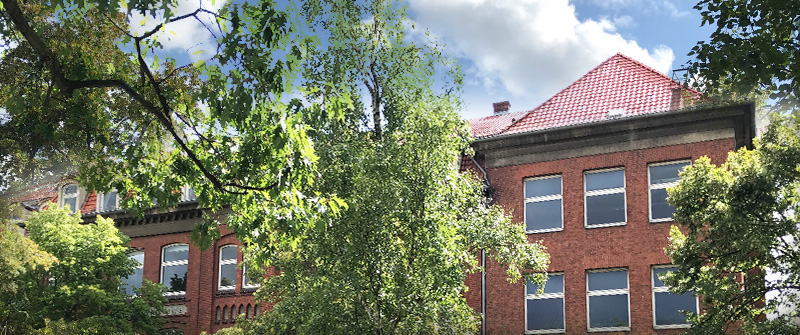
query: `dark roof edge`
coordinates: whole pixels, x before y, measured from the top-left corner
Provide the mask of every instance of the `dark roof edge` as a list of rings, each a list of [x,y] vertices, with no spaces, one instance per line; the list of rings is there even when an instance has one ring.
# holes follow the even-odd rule
[[[671,116],[679,114],[690,114],[694,115],[706,114],[718,111],[727,111],[747,108],[746,113],[750,115],[746,119],[745,129],[742,129],[745,140],[744,146],[752,149],[752,139],[756,136],[755,117],[755,105],[751,102],[746,103],[737,103],[726,105],[716,105],[705,108],[699,108],[671,110],[653,113],[643,114],[615,119],[610,119],[599,121],[536,130],[525,132],[494,136],[489,137],[477,138],[473,140],[473,146],[479,144],[487,144],[491,142],[519,138],[523,138],[532,135],[555,132],[609,125],[621,124],[627,122],[652,118]],[[715,115],[707,118],[717,118],[721,115]],[[737,141],[737,148],[742,146]]]

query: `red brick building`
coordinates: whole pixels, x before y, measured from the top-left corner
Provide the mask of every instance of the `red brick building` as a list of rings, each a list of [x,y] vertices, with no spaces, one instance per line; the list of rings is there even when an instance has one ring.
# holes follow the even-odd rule
[[[209,250],[202,251],[190,242],[189,233],[203,217],[203,211],[198,207],[192,189],[184,187],[181,201],[176,208],[164,209],[152,208],[141,219],[119,209],[117,195],[88,192],[79,186],[76,181],[59,176],[16,194],[10,194],[9,202],[22,204],[21,210],[29,212],[46,207],[51,201],[81,211],[84,222],[93,222],[98,214],[113,219],[120,231],[131,238],[130,244],[133,249],[129,256],[141,264],[134,274],[125,280],[127,292],[133,294],[132,287],[141,285],[143,279],[164,284],[168,288],[166,309],[169,322],[164,325],[164,334],[199,334],[204,331],[211,333],[234,324],[239,315],[250,318],[260,313],[261,309],[270,306],[260,306],[254,301],[253,292],[259,287],[247,279],[247,269],[238,265],[244,260],[240,245],[234,235],[223,226],[220,237]],[[216,214],[220,219],[228,213],[221,212]],[[20,219],[24,218],[25,213],[18,213]]]
[[[508,102],[495,104],[495,115],[471,121],[476,140],[473,145],[476,160],[466,160],[465,165],[485,175],[493,191],[493,201],[511,212],[514,221],[525,225],[529,241],[541,241],[551,255],[550,276],[542,295],[535,295],[535,285],[509,284],[504,271],[497,263],[487,262],[484,276],[476,275],[469,277],[467,298],[470,305],[484,315],[483,331],[487,334],[585,334],[590,331],[605,334],[646,334],[675,333],[688,326],[680,310],[698,311],[698,301],[691,293],[683,295],[671,294],[657,275],[671,269],[670,260],[665,254],[673,209],[666,203],[666,188],[676,184],[679,170],[701,156],[707,156],[716,164],[724,163],[729,151],[751,144],[755,131],[753,105],[747,105],[685,110],[683,104],[696,98],[696,94],[662,74],[624,55],[616,54],[534,110],[508,113]]]
[[[656,274],[668,270],[669,260],[663,252],[671,223],[671,210],[665,201],[665,188],[675,184],[679,168],[706,154],[716,164],[722,163],[730,150],[750,145],[755,131],[752,105],[746,105],[682,111],[684,101],[697,96],[662,74],[618,53],[537,108],[529,111],[509,112],[509,103],[495,103],[495,115],[471,121],[475,137],[475,160],[465,160],[465,166],[485,175],[493,190],[493,201],[512,213],[514,221],[526,225],[529,241],[542,241],[551,255],[550,278],[542,296],[534,296],[535,288],[506,282],[505,270],[495,263],[486,264],[485,273],[468,277],[467,303],[483,315],[483,330],[486,334],[559,333],[651,334],[676,332],[686,325],[678,309],[698,309],[695,297],[671,295]],[[238,266],[242,261],[242,251],[234,235],[222,228],[222,238],[204,253],[190,243],[189,233],[203,215],[190,189],[181,190],[184,197],[175,209],[151,209],[141,219],[118,209],[116,194],[97,194],[81,189],[74,180],[55,178],[9,198],[28,210],[37,210],[51,201],[81,210],[86,221],[92,222],[98,214],[114,219],[118,228],[131,239],[132,257],[143,265],[128,281],[133,286],[145,279],[168,286],[169,323],[164,327],[185,334],[214,332],[235,322],[238,314],[250,318],[269,306],[256,306],[251,293],[257,288],[247,279],[246,269]]]

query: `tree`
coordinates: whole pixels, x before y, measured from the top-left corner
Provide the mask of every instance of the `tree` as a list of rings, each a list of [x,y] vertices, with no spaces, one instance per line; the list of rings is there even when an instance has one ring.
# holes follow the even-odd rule
[[[11,330],[16,316],[14,302],[14,298],[19,291],[20,287],[25,285],[23,278],[30,272],[36,271],[40,268],[47,270],[56,260],[52,255],[40,250],[38,246],[24,235],[21,228],[9,222],[3,222],[0,231],[0,334],[8,334]]]
[[[707,41],[699,41],[689,54],[698,57],[689,64],[692,71],[705,79],[697,82],[713,91],[719,88],[726,88],[732,92],[740,94],[754,92],[769,94],[770,99],[774,99],[779,109],[796,110],[800,104],[800,81],[795,80],[800,74],[800,56],[795,52],[800,46],[800,31],[797,26],[800,21],[800,6],[780,0],[700,0],[695,8],[701,11],[703,25],[716,25],[716,29]]]
[[[256,296],[275,306],[252,321],[244,320],[222,333],[279,334],[291,333],[360,334],[466,334],[474,332],[479,320],[464,298],[466,274],[479,270],[476,255],[482,248],[492,258],[509,267],[508,275],[512,281],[522,277],[542,283],[549,259],[541,245],[527,242],[521,225],[512,223],[500,208],[486,206],[482,183],[473,175],[460,172],[460,158],[470,142],[469,130],[456,112],[458,87],[438,91],[431,88],[436,74],[445,76],[451,64],[435,46],[405,34],[409,25],[403,8],[391,1],[346,1],[308,2],[305,8],[320,6],[310,11],[316,27],[330,34],[329,45],[312,53],[304,76],[307,80],[336,83],[335,89],[344,90],[354,97],[354,106],[346,110],[344,119],[331,122],[310,134],[315,140],[321,178],[314,186],[320,194],[336,194],[348,204],[337,216],[326,216],[292,248],[270,247],[275,258],[271,263],[279,274],[268,278]],[[366,89],[368,105],[360,101],[359,89]],[[247,245],[247,249],[267,247]]]
[[[676,208],[674,219],[680,223],[686,234],[674,225],[671,231],[671,244],[667,251],[675,264],[680,265],[680,270],[666,278],[666,282],[681,292],[691,291],[702,298],[703,314],[691,318],[693,334],[724,333],[726,329],[740,327],[746,334],[799,334],[800,330],[798,323],[800,295],[800,220],[798,213],[800,202],[798,190],[800,183],[800,140],[797,135],[800,129],[797,117],[773,119],[762,139],[755,139],[755,150],[740,149],[730,154],[726,163],[718,167],[711,164],[707,157],[702,157],[683,171],[679,184],[669,191],[669,200]],[[765,299],[768,294],[777,298]]]
[[[239,221],[263,221],[273,243],[291,243],[303,228],[314,223],[314,214],[335,204],[328,196],[305,193],[316,178],[314,167],[316,157],[302,117],[318,114],[325,106],[326,117],[336,117],[339,104],[347,103],[348,98],[331,94],[311,105],[285,96],[295,85],[296,68],[312,38],[302,35],[288,16],[271,1],[252,3],[225,3],[218,11],[200,7],[187,13],[178,13],[177,1],[70,1],[34,2],[3,0],[0,10],[0,36],[7,47],[0,61],[0,135],[0,175],[7,183],[61,162],[75,162],[80,183],[91,190],[106,191],[113,189],[126,196],[120,199],[123,207],[135,210],[157,203],[165,207],[176,205],[181,195],[175,191],[188,184],[195,188],[200,205],[212,211],[229,205],[238,216],[228,222],[234,230]],[[214,53],[196,63],[171,57],[163,48],[166,41],[160,35],[177,22],[197,19],[214,37]],[[197,229],[196,240],[203,247],[215,236],[218,223],[209,219]],[[133,29],[130,22],[133,14],[149,17],[155,25]],[[270,226],[276,217],[291,218],[292,224],[281,227]]]
[[[2,231],[3,242],[13,235],[15,247],[2,250],[4,260],[9,253],[13,258],[10,265],[27,270],[4,274],[14,287],[4,286],[0,296],[0,321],[4,330],[15,332],[31,332],[82,333],[86,332],[156,334],[165,320],[161,316],[165,311],[162,305],[166,302],[161,285],[145,281],[135,297],[128,297],[121,288],[122,278],[134,273],[135,261],[128,258],[128,239],[115,228],[112,221],[101,217],[94,224],[83,224],[79,216],[64,208],[52,208],[31,215],[27,223],[30,239],[10,229]],[[16,249],[16,244],[29,247],[24,258]]]

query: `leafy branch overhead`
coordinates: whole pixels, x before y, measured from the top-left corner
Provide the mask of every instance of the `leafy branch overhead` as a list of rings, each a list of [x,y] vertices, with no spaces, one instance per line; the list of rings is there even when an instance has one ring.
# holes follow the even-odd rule
[[[144,165],[165,164],[163,173],[151,176],[166,181],[152,188],[170,191],[169,183],[186,182],[210,185],[200,192],[215,196],[290,188],[293,183],[304,184],[309,178],[303,174],[315,159],[303,125],[298,123],[298,112],[304,108],[296,99],[284,104],[281,98],[294,77],[293,72],[309,38],[293,39],[294,32],[285,15],[268,2],[255,5],[226,5],[218,13],[202,8],[183,15],[169,17],[170,11],[163,12],[163,22],[139,35],[131,33],[127,20],[115,7],[103,3],[104,11],[88,4],[84,7],[71,3],[54,4],[54,10],[13,0],[3,0],[3,38],[17,42],[17,47],[7,52],[2,61],[5,71],[25,71],[39,78],[17,85],[3,85],[3,96],[10,98],[4,106],[13,121],[3,125],[8,128],[23,126],[26,115],[35,112],[46,114],[55,107],[60,112],[50,124],[67,121],[73,126],[93,135],[82,147],[83,156],[100,156],[86,163],[90,167],[115,166],[105,171],[136,170]],[[161,66],[147,57],[157,59],[160,46],[156,33],[181,20],[198,20],[216,37],[218,54],[191,66],[179,66],[168,56]],[[39,158],[49,145],[68,151],[73,143],[57,143],[62,133],[73,130],[59,124],[52,127],[37,149],[35,142],[15,145]],[[145,193],[143,185],[126,185],[116,179],[111,187]],[[74,45],[86,43],[107,56],[96,58],[85,49],[73,50]],[[128,9],[146,12],[156,3],[131,2]],[[107,189],[112,181],[102,177],[97,180],[86,180],[93,186]],[[88,30],[100,28],[104,39],[97,42]],[[281,59],[274,50],[292,50]],[[165,2],[158,5],[168,9],[176,3]],[[183,181],[174,180],[171,174],[185,176]],[[78,108],[86,104],[93,104],[89,110]],[[67,41],[53,40],[58,34]],[[212,19],[203,21],[201,13]]]
[[[795,110],[800,106],[800,67],[800,55],[796,52],[800,44],[800,7],[781,0],[734,1],[724,0],[700,0],[694,8],[701,12],[703,25],[709,25],[715,29],[708,40],[699,41],[689,54],[697,59],[689,62],[690,69],[702,79],[695,83],[714,91],[723,90],[734,97],[754,94],[766,96],[781,109],[786,111]]]
[[[44,173],[46,169],[76,163],[81,183],[97,191],[118,190],[124,207],[136,210],[152,205],[175,206],[181,196],[177,191],[187,184],[194,187],[201,206],[215,210],[227,205],[244,217],[291,217],[292,224],[284,230],[287,243],[320,212],[340,205],[330,197],[305,193],[318,176],[314,170],[317,157],[307,132],[313,127],[302,118],[317,114],[318,119],[336,118],[351,101],[345,94],[325,94],[307,102],[285,96],[287,92],[314,91],[318,88],[294,88],[297,67],[315,38],[302,35],[289,16],[272,2],[225,4],[216,10],[201,7],[179,14],[176,1],[136,1],[125,3],[58,2],[41,4],[15,0],[3,0],[0,24],[3,40],[10,46],[0,59],[0,107],[8,114],[8,121],[0,123],[0,154],[2,158],[4,184]],[[193,63],[181,64],[164,48],[162,35],[176,22],[195,20],[212,36],[214,54]],[[150,28],[134,26],[130,21],[134,14],[149,18],[146,22],[161,21]],[[218,222],[209,222],[211,232],[200,237],[211,237]]]

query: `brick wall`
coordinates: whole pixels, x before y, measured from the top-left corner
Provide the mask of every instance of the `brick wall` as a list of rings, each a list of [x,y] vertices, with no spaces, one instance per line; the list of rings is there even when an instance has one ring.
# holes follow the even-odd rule
[[[623,268],[628,269],[631,331],[619,334],[675,333],[681,330],[653,330],[651,291],[651,266],[671,263],[663,250],[667,245],[668,232],[673,222],[649,223],[647,165],[653,163],[709,156],[714,164],[723,164],[729,151],[734,149],[733,138],[711,141],[592,156],[492,169],[487,171],[495,189],[495,201],[512,213],[514,222],[522,223],[524,214],[523,201],[523,178],[561,173],[563,184],[563,231],[528,235],[529,241],[542,241],[551,256],[550,272],[564,272],[566,317],[566,334],[585,334],[587,327],[586,291],[586,271],[594,269]],[[626,226],[584,229],[583,172],[591,170],[624,166],[626,187],[627,221]],[[487,330],[489,334],[520,334],[524,332],[524,287],[522,283],[510,284],[505,278],[505,270],[492,261],[487,261],[486,297],[487,301]],[[469,298],[470,305],[479,312],[481,306]]]
[[[256,304],[250,291],[242,289],[243,278],[242,269],[237,269],[237,277],[235,292],[225,293],[218,292],[219,258],[220,247],[233,244],[238,246],[238,263],[242,262],[242,252],[241,247],[234,235],[223,226],[221,230],[221,237],[209,250],[203,251],[191,244],[189,234],[185,233],[168,234],[133,238],[130,242],[131,247],[140,248],[145,252],[143,271],[143,277],[156,283],[160,282],[161,260],[161,251],[164,246],[177,243],[189,244],[189,249],[186,291],[185,299],[170,299],[166,306],[186,305],[186,313],[181,315],[172,315],[168,317],[169,321],[163,328],[178,328],[183,329],[185,334],[199,334],[203,331],[212,333],[222,328],[228,327],[234,324],[233,316],[238,315],[239,306],[243,306],[243,310],[247,312],[248,306],[255,312]],[[222,311],[226,305],[230,311],[232,305],[235,310],[231,317],[222,316],[218,322],[216,311],[217,306]],[[263,310],[270,306],[260,306],[258,310]]]

